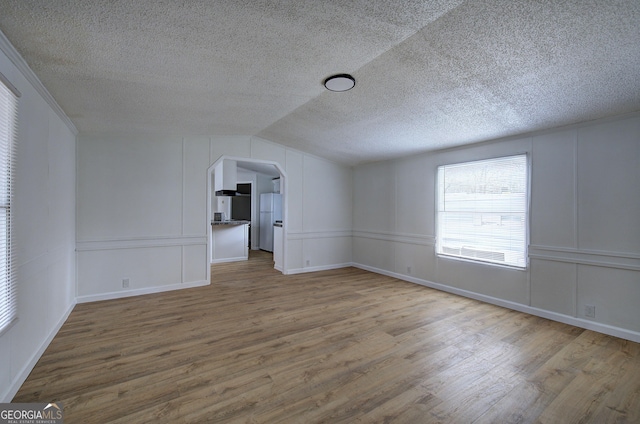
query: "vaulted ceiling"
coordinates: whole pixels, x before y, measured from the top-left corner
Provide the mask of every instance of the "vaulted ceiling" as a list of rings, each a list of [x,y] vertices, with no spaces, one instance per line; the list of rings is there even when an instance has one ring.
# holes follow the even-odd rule
[[[408,155],[640,110],[640,0],[405,0],[398,2],[383,0],[110,0],[0,0],[0,30],[7,36],[82,134],[124,135],[133,134],[189,136],[206,135],[255,135],[348,165]],[[349,92],[337,93],[325,90],[323,80],[334,73],[351,73],[357,85]]]

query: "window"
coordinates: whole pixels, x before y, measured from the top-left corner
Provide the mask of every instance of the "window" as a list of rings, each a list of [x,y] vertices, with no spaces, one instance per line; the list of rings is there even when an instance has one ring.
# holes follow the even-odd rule
[[[17,303],[14,258],[12,246],[12,214],[11,203],[13,192],[13,174],[15,143],[17,124],[17,98],[19,94],[15,88],[0,74],[0,334],[7,330],[12,323],[17,317]]]
[[[526,154],[507,157],[448,165],[438,167],[437,181],[438,187],[437,212],[437,254],[445,256],[522,268],[526,268],[527,262],[528,194],[528,168]]]

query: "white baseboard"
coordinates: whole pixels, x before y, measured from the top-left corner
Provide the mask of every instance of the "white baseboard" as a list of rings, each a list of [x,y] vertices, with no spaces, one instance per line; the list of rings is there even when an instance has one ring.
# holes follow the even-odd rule
[[[526,305],[449,286],[442,284],[385,270],[361,264],[353,263],[351,265],[357,268],[380,274],[454,294],[522,312],[582,328],[640,343],[640,333],[626,329],[571,316]]]
[[[291,269],[282,272],[286,275],[290,275],[304,273],[329,270],[350,267],[354,265],[351,263],[345,263],[341,264],[335,264],[320,266]]]
[[[157,293],[176,290],[198,287],[209,285],[210,283],[204,279],[200,281],[192,282],[181,284],[175,284],[164,286],[160,286],[123,291],[104,293],[94,295],[78,296],[76,300],[79,303],[84,303],[121,298],[136,296],[140,295]]]
[[[232,262],[247,261],[248,257],[241,256],[243,257],[225,258],[219,259],[215,259],[210,262],[210,264],[225,263]]]
[[[0,398],[2,403],[10,403],[37,363],[40,358],[69,316],[77,303],[73,302],[69,307],[50,332],[46,339],[41,344],[29,360],[17,374],[15,379],[9,387],[2,393]]]

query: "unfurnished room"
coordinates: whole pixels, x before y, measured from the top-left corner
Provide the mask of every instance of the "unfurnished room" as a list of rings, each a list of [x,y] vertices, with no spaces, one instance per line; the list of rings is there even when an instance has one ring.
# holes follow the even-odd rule
[[[62,423],[639,423],[640,415],[640,2],[636,0],[426,0],[390,1],[113,0],[0,0],[0,423],[39,419]]]

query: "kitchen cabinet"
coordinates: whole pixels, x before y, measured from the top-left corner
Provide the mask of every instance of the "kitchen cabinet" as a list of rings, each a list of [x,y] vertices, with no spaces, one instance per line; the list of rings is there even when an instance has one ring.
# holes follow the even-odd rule
[[[216,196],[234,196],[237,188],[237,162],[234,160],[223,159],[222,162],[217,165],[214,170],[214,187]]]
[[[215,263],[239,261],[248,259],[248,253],[249,221],[224,221],[222,222],[212,222],[211,253],[211,263]]]

